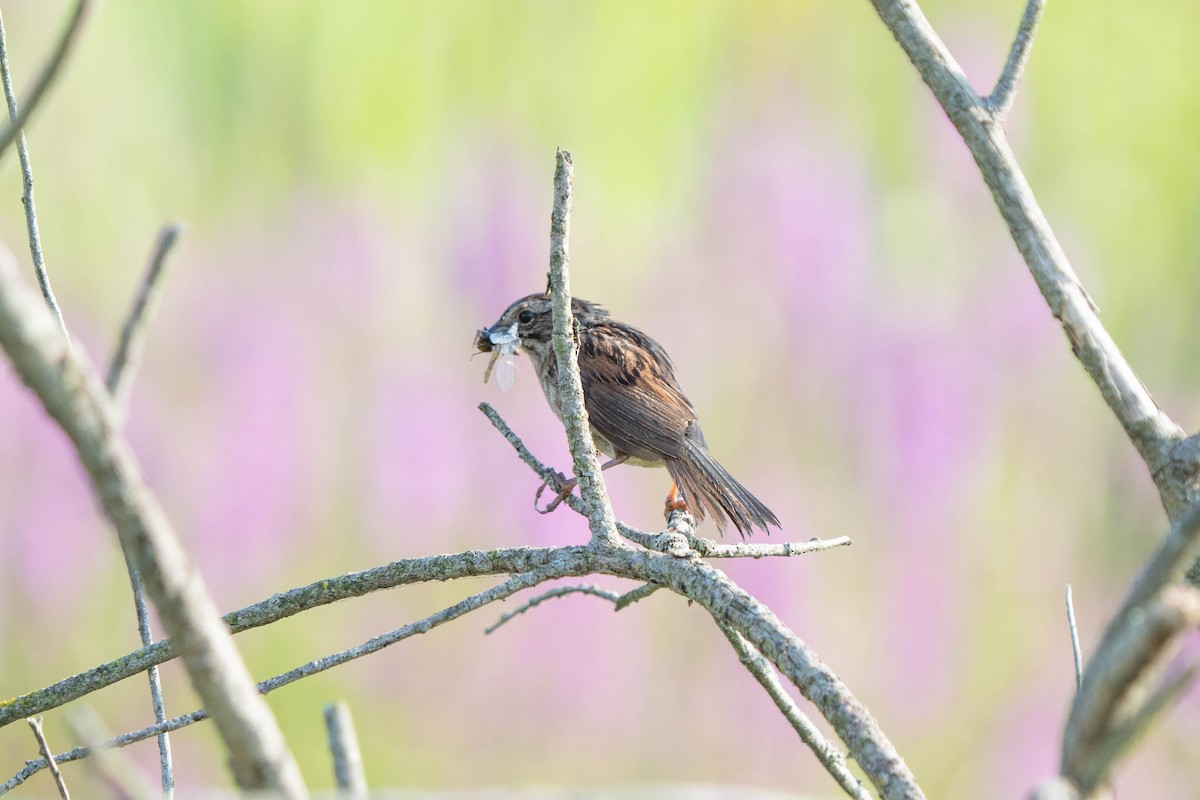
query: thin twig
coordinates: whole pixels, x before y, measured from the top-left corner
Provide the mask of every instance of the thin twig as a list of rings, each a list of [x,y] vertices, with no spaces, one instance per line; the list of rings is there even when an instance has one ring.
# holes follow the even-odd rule
[[[182,225],[175,223],[162,227],[144,277],[121,332],[118,345],[111,360],[106,379],[106,386],[113,400],[116,415],[121,418],[127,413],[129,396],[155,306],[169,253],[182,231]],[[125,553],[125,562],[131,585],[141,643],[145,647],[152,643],[148,609],[143,585],[130,557]],[[169,735],[165,732],[158,736],[161,784],[163,800],[171,800],[174,795],[174,776]],[[151,666],[147,672],[153,710],[157,724],[166,721],[165,705],[157,666]]]
[[[757,559],[771,557],[788,557],[829,550],[852,545],[852,540],[848,535],[829,539],[815,539],[805,542],[785,542],[772,544],[749,542],[721,544],[709,539],[687,536],[686,543],[690,550],[705,558],[746,558]],[[670,533],[648,533],[621,526],[621,536],[652,550],[665,553],[671,545]]]
[[[581,594],[594,596],[609,600],[615,604],[619,597],[617,593],[594,584],[575,585],[555,587],[542,593],[527,601],[517,608],[500,616],[496,622],[484,629],[485,634],[491,634],[510,620],[551,599],[559,598],[574,594]]]
[[[182,223],[172,223],[163,227],[159,234],[145,274],[121,331],[118,345],[111,360],[106,378],[106,385],[116,405],[119,414],[123,416],[127,409],[129,392],[138,367],[146,338],[146,332],[156,306],[168,256],[183,230]]]
[[[149,618],[149,611],[142,582],[132,561],[126,552],[124,559],[131,586],[140,640],[143,647],[150,647],[153,641]],[[172,754],[169,734],[164,731],[157,737],[160,765],[160,780],[163,800],[173,800],[175,787]],[[163,723],[167,718],[158,665],[152,665],[146,670],[150,691],[152,709],[156,723]]]
[[[38,108],[48,87],[58,74],[77,37],[86,14],[92,4],[92,0],[78,0],[70,18],[59,39],[51,56],[42,69],[22,107],[21,112],[0,135],[0,156],[6,150],[26,124],[34,111]]]
[[[996,119],[1002,123],[1012,108],[1017,87],[1029,57],[1035,34],[1045,8],[1046,0],[1028,0],[1018,29],[1000,77],[992,93],[986,98],[985,103],[991,108]]]
[[[62,800],[70,800],[70,796],[64,780],[58,768],[56,761],[51,752],[42,728],[42,716],[28,718],[27,720],[37,741],[39,750],[55,781],[58,792]]]
[[[551,219],[551,239],[549,284],[552,300],[553,335],[552,342],[557,360],[557,376],[561,417],[564,423],[572,456],[575,476],[578,483],[593,542],[613,546],[619,545],[614,514],[608,497],[590,430],[577,360],[578,352],[571,306],[568,247],[573,185],[573,165],[570,153],[558,148],[554,178],[554,201]]]
[[[1081,652],[1076,622],[1075,612],[1073,606],[1072,588],[1070,584],[1066,584],[1065,598],[1070,637],[1072,648],[1077,692],[1081,686],[1083,669]]]
[[[615,610],[619,611],[649,596],[662,588],[659,584],[648,582],[639,587],[629,591],[617,598],[615,605]]]
[[[27,234],[34,270],[45,302],[56,322],[65,340],[70,340],[62,313],[50,283],[48,272],[45,265],[37,219],[32,171],[25,134],[18,124],[20,119],[8,64],[6,37],[2,17],[0,17],[0,76],[6,99],[12,128],[17,134],[17,144],[23,184],[22,202],[24,207],[27,226]]]
[[[751,647],[742,636],[727,625],[718,621],[718,626],[733,647],[741,662],[764,689],[795,731],[846,793],[857,800],[870,800],[871,795],[846,766],[846,754],[826,738],[800,709],[781,683],[774,669],[766,659]]]
[[[334,768],[335,785],[339,798],[352,798],[359,800],[367,798],[367,788],[361,752],[349,707],[345,701],[325,705],[324,712],[328,743]]]
[[[528,448],[519,437],[489,403],[483,402],[477,407],[513,447],[520,459],[553,490],[558,491],[563,486],[559,473],[541,462]],[[581,515],[585,514],[583,502],[576,494],[565,495],[564,501],[568,506]]]
[[[125,733],[96,744],[95,748],[120,748],[158,735],[163,732],[172,732],[209,718],[205,711],[199,710],[190,714],[178,716],[149,727]],[[0,785],[0,796],[21,785],[32,776],[47,768],[47,761],[43,758],[27,761],[24,767],[4,783]],[[81,760],[92,755],[93,746],[81,746],[54,756],[54,760],[61,764]]]
[[[39,298],[21,278],[10,253],[0,248],[0,343],[22,380],[35,392],[47,412],[69,437],[105,512],[117,532],[123,551],[130,555],[194,687],[212,713],[241,789],[267,788],[289,798],[307,795],[298,767],[268,706],[255,690],[254,683],[204,583],[153,492],[146,485],[133,451],[120,432],[109,395],[89,363],[74,354]]]

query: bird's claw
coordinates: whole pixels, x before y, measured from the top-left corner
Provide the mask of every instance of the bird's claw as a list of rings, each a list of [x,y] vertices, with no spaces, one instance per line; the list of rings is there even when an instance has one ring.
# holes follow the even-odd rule
[[[564,474],[560,473],[556,473],[557,481],[562,487],[558,492],[554,499],[549,502],[545,508],[539,507],[538,503],[544,491],[549,485],[549,481],[543,481],[535,495],[534,506],[535,511],[540,514],[547,514],[553,511],[571,494],[576,483],[574,478],[568,480]]]

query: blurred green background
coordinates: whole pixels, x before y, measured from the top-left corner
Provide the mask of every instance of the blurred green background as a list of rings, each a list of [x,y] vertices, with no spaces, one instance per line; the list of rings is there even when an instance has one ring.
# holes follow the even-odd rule
[[[44,249],[69,328],[96,363],[104,364],[159,226],[175,218],[188,223],[134,395],[129,431],[146,472],[225,610],[296,585],[404,557],[475,548],[584,542],[587,524],[566,510],[545,518],[530,510],[536,482],[474,407],[491,401],[544,460],[569,465],[561,431],[524,362],[512,393],[481,383],[484,358],[471,359],[471,335],[517,297],[544,286],[554,147],[574,153],[573,289],[656,336],[671,352],[717,457],[780,515],[786,540],[851,534],[854,547],[801,559],[721,564],[820,653],[876,715],[931,797],[1019,796],[1054,769],[1073,681],[1062,588],[1073,583],[1085,655],[1166,524],[1150,480],[1042,303],[963,146],[867,2],[279,2],[108,0],[95,11],[70,66],[29,129]],[[609,605],[581,596],[553,602],[485,638],[495,607],[269,697],[312,787],[331,786],[320,708],[332,698],[351,702],[373,787],[448,787],[708,782],[837,794],[701,610],[662,593],[614,617]],[[1196,430],[1200,224],[1200,4],[1057,0],[1049,6],[1010,125],[1014,147],[1047,214],[1114,336],[1161,404],[1185,429]],[[20,694],[133,650],[137,640],[123,563],[64,441],[6,367],[0,391],[0,695]],[[409,588],[328,607],[237,638],[260,679],[421,617],[486,585],[483,581]],[[1128,797],[1193,797],[1200,775],[1200,730],[1193,691],[1117,775]],[[978,88],[991,88],[1021,13],[1020,3],[947,0],[922,4]],[[26,88],[66,15],[66,1],[3,0],[16,85]],[[644,529],[658,526],[667,473],[622,467],[608,474],[618,517]],[[182,787],[225,784],[214,731],[199,725],[172,736]],[[152,721],[140,678],[87,699],[114,732]],[[28,265],[15,152],[0,163],[0,239]],[[24,724],[0,730],[0,781],[35,753]],[[178,666],[164,668],[170,714],[197,706]],[[128,750],[153,783],[157,753],[150,741]],[[57,749],[73,744],[59,710],[46,723]]]

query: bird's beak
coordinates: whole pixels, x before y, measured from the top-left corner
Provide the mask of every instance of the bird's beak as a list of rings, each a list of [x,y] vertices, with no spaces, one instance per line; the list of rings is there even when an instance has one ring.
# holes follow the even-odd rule
[[[475,344],[478,350],[482,352],[489,352],[496,348],[504,349],[514,353],[518,342],[517,324],[515,323],[507,328],[503,328],[498,324],[491,327],[482,329],[477,332]]]

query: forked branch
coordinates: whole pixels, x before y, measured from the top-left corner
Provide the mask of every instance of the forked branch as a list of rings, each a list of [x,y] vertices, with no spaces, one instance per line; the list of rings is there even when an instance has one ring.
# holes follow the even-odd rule
[[[1177,449],[1185,434],[1160,408],[1099,320],[1097,309],[1084,289],[1046,219],[1006,139],[998,109],[1010,108],[1016,83],[1028,55],[1033,32],[1041,13],[1040,1],[1030,3],[992,102],[978,94],[914,0],[872,0],[874,7],[934,95],[968,147],[1019,250],[1050,309],[1063,328],[1072,349],[1146,463],[1169,517],[1175,521],[1200,495],[1199,471],[1177,463],[1182,454]],[[1190,465],[1200,465],[1195,453]]]

